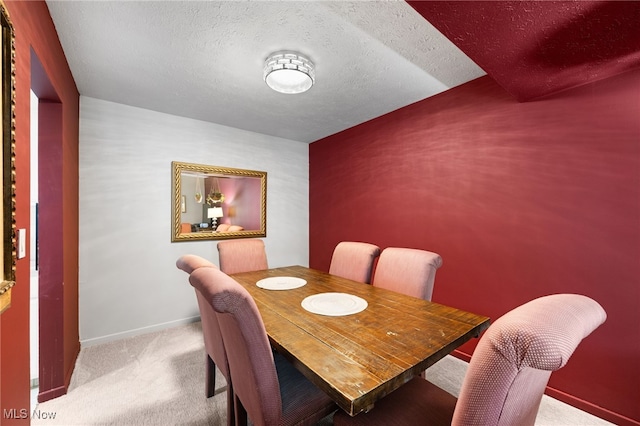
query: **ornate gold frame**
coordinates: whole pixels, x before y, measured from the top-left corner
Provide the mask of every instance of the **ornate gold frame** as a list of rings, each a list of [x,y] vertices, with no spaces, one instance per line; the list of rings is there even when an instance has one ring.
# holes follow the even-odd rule
[[[174,242],[229,239],[242,238],[266,237],[266,199],[267,173],[262,171],[249,170],[215,166],[180,162],[173,161],[172,164],[172,212],[171,241]],[[222,233],[210,232],[197,232],[181,233],[181,226],[182,198],[182,172],[199,173],[211,176],[223,176],[254,177],[260,179],[260,229],[256,230],[246,230],[234,232],[226,232]]]
[[[0,1],[0,27],[2,43],[0,57],[1,79],[2,142],[1,157],[3,169],[2,174],[2,185],[3,189],[1,214],[2,218],[0,228],[2,239],[0,258],[2,274],[0,288],[0,313],[5,310],[11,305],[11,290],[15,283],[16,256],[15,241],[15,103],[15,33],[4,2]]]

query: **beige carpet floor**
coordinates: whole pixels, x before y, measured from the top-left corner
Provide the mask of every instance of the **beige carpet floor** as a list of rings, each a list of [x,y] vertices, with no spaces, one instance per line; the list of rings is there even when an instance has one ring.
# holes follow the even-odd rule
[[[226,424],[226,382],[221,374],[217,373],[216,396],[206,399],[204,392],[204,377],[205,355],[199,322],[187,325],[82,349],[78,358],[68,394],[37,405],[32,414],[32,425],[62,425],[66,426],[111,425],[208,425],[221,426]],[[551,398],[545,396],[537,420],[536,425],[610,425],[604,421]],[[426,371],[428,379],[454,394],[458,393],[467,364],[449,355]],[[331,417],[320,422],[324,426],[332,425]]]

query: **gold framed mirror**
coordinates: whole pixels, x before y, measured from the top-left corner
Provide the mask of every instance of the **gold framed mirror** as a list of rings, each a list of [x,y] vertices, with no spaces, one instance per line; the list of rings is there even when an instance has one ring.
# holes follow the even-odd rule
[[[266,172],[173,161],[172,166],[172,242],[231,239],[235,238],[266,237],[266,192],[267,176]]]
[[[0,313],[7,309],[11,303],[11,290],[15,283],[16,254],[15,247],[15,112],[15,59],[14,30],[3,2],[0,2],[0,23],[2,44],[0,58],[1,77],[2,147],[0,156],[3,168],[2,177],[3,194],[2,199],[2,220],[0,226],[2,237],[1,253],[0,257],[2,276],[0,287]]]

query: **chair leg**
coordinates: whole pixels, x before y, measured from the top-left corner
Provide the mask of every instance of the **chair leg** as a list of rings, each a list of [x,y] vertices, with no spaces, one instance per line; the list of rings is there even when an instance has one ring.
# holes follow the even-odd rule
[[[227,389],[227,426],[234,426],[236,423],[234,404],[235,396],[232,386],[231,382],[228,382]],[[246,425],[246,419],[245,420]]]
[[[206,370],[205,377],[206,397],[209,398],[213,396],[215,392],[215,377],[216,373],[215,372],[216,368],[215,364],[209,355],[207,353],[206,358]]]
[[[239,398],[235,394],[233,395],[235,414],[236,426],[247,426],[248,422],[247,421],[247,413],[245,408]]]

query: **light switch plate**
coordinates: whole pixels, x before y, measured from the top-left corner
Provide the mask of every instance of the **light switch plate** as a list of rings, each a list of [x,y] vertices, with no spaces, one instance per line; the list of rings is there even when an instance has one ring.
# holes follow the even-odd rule
[[[24,258],[26,255],[26,229],[18,229],[18,256],[17,254],[18,259]]]

